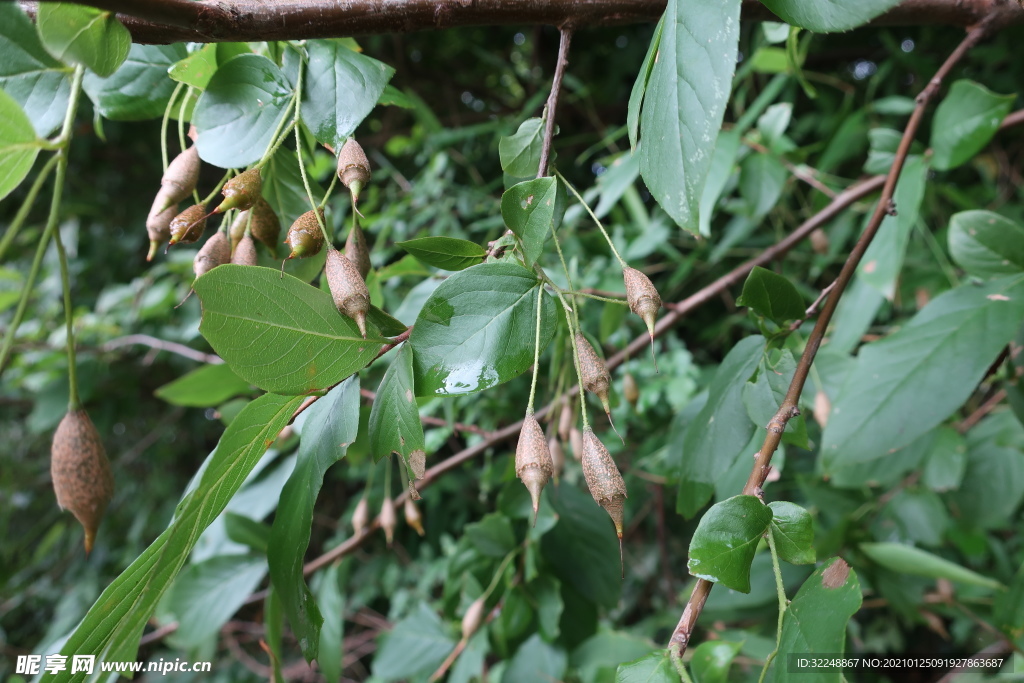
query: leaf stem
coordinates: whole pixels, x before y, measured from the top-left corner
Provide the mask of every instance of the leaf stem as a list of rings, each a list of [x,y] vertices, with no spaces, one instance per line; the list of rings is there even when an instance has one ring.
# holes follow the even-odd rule
[[[303,70],[300,68],[299,79],[299,83],[291,101],[286,108],[278,125],[274,132],[271,144],[255,167],[261,169],[273,156],[287,138],[293,126],[295,126],[298,119],[299,102],[301,98],[301,83]],[[294,107],[296,111],[294,116],[288,117]]]
[[[578,296],[613,304],[627,306],[629,305],[626,300],[606,297],[576,290],[573,290],[568,293],[574,297]]]
[[[766,537],[771,555],[776,585],[779,608],[775,649],[767,657],[757,683],[763,683],[772,662],[778,654],[781,640],[785,613],[788,607],[788,600],[786,595],[777,549],[770,524]]]
[[[629,267],[628,265],[620,255],[602,223],[595,214],[581,195],[576,189],[560,172],[556,171],[555,174],[568,188],[584,208],[593,221],[599,229],[609,245],[612,252],[623,268]]]
[[[317,204],[314,199],[303,159],[301,133],[300,128],[297,124],[301,116],[301,93],[303,84],[304,68],[304,62],[299,70],[295,101],[295,113],[293,121],[296,144],[296,151],[301,178],[309,202],[328,248],[333,248],[333,241],[326,228],[325,222],[321,217],[321,213]]]
[[[536,305],[537,311],[535,325],[535,343],[532,378],[530,391],[526,413],[531,416],[534,411],[534,404],[537,382],[537,377],[539,373],[539,361],[541,329],[541,316],[543,305],[543,294],[544,288],[542,283],[538,287],[538,295]]]
[[[169,126],[170,115],[174,104],[181,91],[185,87],[185,83],[178,83],[173,92],[165,108],[161,123],[161,149],[163,169],[165,172],[169,165],[169,157],[167,141],[167,134]]]
[[[13,220],[5,232],[0,244],[0,262],[2,262],[6,251],[19,232],[29,213],[43,185],[58,162],[60,156],[55,154],[44,165],[37,176]]]
[[[227,181],[233,177],[233,169],[228,169],[219,182],[205,199],[201,200],[203,205],[208,205],[221,190]]]

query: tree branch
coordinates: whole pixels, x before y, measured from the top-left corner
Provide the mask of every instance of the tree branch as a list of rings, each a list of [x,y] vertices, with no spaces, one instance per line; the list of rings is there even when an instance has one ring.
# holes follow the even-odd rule
[[[573,32],[571,27],[562,27],[560,31],[560,40],[557,61],[550,93],[545,108],[545,128],[537,178],[547,176],[554,133],[558,101],[562,83],[568,62],[568,52]]]
[[[994,19],[986,19],[971,30],[941,66],[916,99],[916,105],[907,123],[892,166],[885,178],[882,192],[871,219],[847,259],[818,318],[800,359],[785,398],[778,411],[767,426],[767,434],[743,491],[744,495],[761,495],[762,487],[770,471],[771,460],[789,420],[799,414],[798,402],[811,366],[840,299],[886,215],[890,213],[894,191],[909,150],[928,104],[938,91],[942,81],[967,52],[981,41],[994,27]],[[674,659],[680,659],[688,646],[694,627],[714,584],[699,578],[669,642],[669,649]]]
[[[573,26],[578,27],[655,22],[665,10],[666,0],[349,0],[345,2],[325,2],[321,0],[151,0],[73,0],[81,4],[117,13],[137,43],[210,42],[304,39],[399,33],[470,26],[527,25]],[[990,16],[996,25],[1024,24],[1024,8],[1008,0],[907,0],[875,20],[870,25],[938,25],[971,26]],[[756,0],[743,0],[743,18],[753,20],[778,20],[769,10]],[[36,2],[20,2],[30,13],[34,13]]]

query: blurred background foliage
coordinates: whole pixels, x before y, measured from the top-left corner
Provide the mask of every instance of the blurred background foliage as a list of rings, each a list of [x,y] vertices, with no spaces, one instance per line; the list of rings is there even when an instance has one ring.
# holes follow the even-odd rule
[[[512,540],[550,529],[555,511],[563,520],[541,538],[542,568],[528,581],[510,572],[490,602],[503,605],[483,635],[472,640],[449,680],[466,680],[486,660],[492,680],[516,681],[516,666],[542,659],[561,681],[612,681],[616,666],[664,645],[693,583],[683,565],[695,521],[677,516],[676,467],[682,428],[701,406],[714,368],[738,340],[758,331],[731,289],[658,341],[659,375],[647,354],[632,359],[613,376],[613,416],[628,445],[622,446],[600,417],[597,428],[623,468],[628,487],[625,579],[619,582],[617,552],[606,518],[581,490],[578,464],[570,461],[559,488],[550,487],[536,531],[529,531],[524,490],[513,474],[511,441],[446,474],[423,494],[424,538],[402,524],[390,550],[381,535],[318,577],[313,590],[344,612],[345,680],[424,680],[458,637],[458,619],[491,581]],[[201,365],[195,359],[117,340],[141,334],[210,352],[198,331],[200,304],[189,292],[193,251],[179,248],[146,264],[145,216],[160,178],[159,122],[101,122],[85,109],[76,132],[61,230],[71,258],[83,400],[106,443],[118,486],[91,557],[84,557],[77,523],[55,506],[47,462],[52,431],[66,410],[67,387],[59,271],[51,249],[0,392],[0,646],[0,677],[11,675],[15,655],[41,652],[73,627],[103,588],[165,528],[186,485],[249,393],[209,408],[170,405],[153,392]],[[777,25],[749,23],[742,27],[741,58],[726,123],[738,121],[772,87],[770,116],[748,131],[706,240],[680,232],[630,172],[625,105],[653,30],[645,25],[581,30],[574,38],[558,114],[557,165],[598,210],[627,261],[651,275],[665,301],[678,301],[778,240],[829,201],[827,195],[794,177],[794,167],[835,191],[864,174],[880,129],[901,129],[915,95],[963,34],[949,27],[868,28],[834,36],[800,36],[812,99],[786,67]],[[489,28],[364,38],[363,50],[397,69],[392,84],[406,96],[405,106],[379,106],[356,133],[375,171],[360,204],[378,278],[371,284],[376,303],[408,324],[439,279],[394,244],[427,234],[460,237],[485,245],[502,234],[498,140],[543,109],[558,45],[557,30]],[[782,480],[772,484],[772,498],[798,501],[814,513],[819,560],[841,552],[860,573],[867,595],[848,632],[855,646],[877,652],[974,652],[997,640],[991,594],[888,571],[848,551],[859,541],[913,542],[1008,585],[1024,558],[1018,514],[1021,488],[994,494],[975,478],[928,472],[905,460],[840,483],[816,475],[814,453],[788,446]],[[1011,128],[968,164],[950,172],[932,172],[893,299],[880,302],[867,334],[883,334],[960,280],[944,246],[951,213],[983,207],[1020,220],[1022,134]],[[178,634],[143,646],[139,657],[211,659],[216,671],[202,680],[266,680],[269,670],[260,647],[264,602],[243,606],[222,629],[209,632],[194,614],[189,631],[180,606],[205,594],[197,581],[174,590],[157,613],[158,624],[182,620]],[[777,608],[769,557],[755,558],[751,594],[714,590],[697,636],[744,643],[728,680],[754,680],[773,642]],[[371,510],[380,506],[383,476],[367,453],[364,428],[343,462],[329,470],[314,519],[310,558],[348,537],[351,512],[370,478]],[[809,303],[835,277],[859,230],[866,201],[770,266],[795,282]],[[421,400],[421,414],[491,430],[521,418],[530,387],[527,375],[494,390],[462,398]],[[566,214],[563,244],[577,286],[621,292],[621,278],[600,236],[576,205]],[[1016,28],[979,47],[954,75],[974,79],[997,93],[1016,93],[1024,79]],[[229,510],[257,521],[267,520],[294,460],[295,436],[279,441]],[[999,409],[966,437],[969,453],[995,448],[1011,454],[1003,481],[1024,482],[1024,430],[1011,411]],[[14,298],[46,219],[41,201],[0,269],[0,328],[10,321]],[[622,306],[585,305],[582,324],[611,354],[643,331]],[[219,523],[204,535],[192,561],[224,561],[244,550]],[[429,466],[481,437],[426,424]],[[557,339],[542,359],[540,405],[554,396],[565,343]],[[253,579],[219,583],[218,600],[241,599],[264,578],[228,560],[229,575]],[[312,680],[295,645],[285,633],[285,678]],[[635,410],[621,397],[624,372],[636,378],[642,391]],[[318,181],[329,181],[333,159],[323,151],[311,163]],[[0,223],[10,221],[27,187],[0,203]],[[361,372],[362,388],[375,390],[387,361]],[[329,216],[340,236],[347,209],[339,193]],[[739,492],[748,464],[720,485],[724,496]],[[809,570],[788,566],[784,572],[791,596]],[[205,167],[201,188],[215,184],[220,171]],[[821,429],[808,419],[812,445]],[[984,386],[967,410],[984,401]]]

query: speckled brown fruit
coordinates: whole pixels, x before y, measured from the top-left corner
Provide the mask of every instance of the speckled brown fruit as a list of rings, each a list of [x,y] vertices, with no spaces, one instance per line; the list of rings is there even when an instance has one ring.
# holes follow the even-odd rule
[[[572,453],[575,460],[580,461],[582,460],[583,450],[583,439],[582,432],[575,426],[570,430],[569,437],[569,442]]]
[[[364,496],[360,500],[355,509],[352,516],[351,522],[355,536],[358,537],[364,533],[369,522],[369,506],[368,499]]]
[[[583,447],[582,466],[585,479],[592,496],[599,505],[606,510],[613,522],[620,545],[620,562],[622,557],[623,515],[624,502],[627,496],[627,490],[623,479],[608,451],[589,426],[583,433]]]
[[[404,516],[407,524],[415,530],[420,537],[425,536],[425,531],[423,525],[423,518],[416,505],[413,501],[411,497],[407,497],[403,505],[404,511]]]
[[[553,474],[554,466],[542,428],[531,411],[525,416],[517,444],[515,465],[516,473],[530,493],[534,515],[534,525],[539,509],[540,497],[543,489]]]
[[[610,375],[604,360],[600,358],[589,342],[582,333],[577,332],[575,338],[580,364],[580,372],[584,389],[595,394],[599,399],[613,429],[618,434],[612,421],[609,398],[609,390],[611,382]]]
[[[170,238],[170,223],[178,213],[177,204],[172,204],[161,212],[155,212],[163,202],[161,195],[162,191],[158,194],[153,206],[147,218],[146,225],[147,233],[150,240],[150,248],[146,260],[151,261],[161,245]]]
[[[231,263],[239,265],[254,266],[257,264],[257,255],[254,243],[251,235],[244,235],[238,243],[231,257]]]
[[[548,442],[549,452],[551,456],[553,467],[553,477],[557,483],[562,471],[564,470],[565,460],[564,448],[560,439],[556,437],[551,437]]]
[[[381,528],[383,529],[388,547],[392,546],[395,530],[397,523],[396,512],[393,500],[389,495],[384,498],[379,515]]]
[[[285,243],[290,247],[290,252],[286,259],[305,258],[315,255],[322,250],[324,243],[324,236],[317,219],[317,214],[311,210],[299,216],[289,228]],[[323,210],[319,209],[320,218],[323,219]]]
[[[227,182],[222,189],[223,201],[214,209],[213,213],[222,213],[231,209],[249,210],[261,195],[262,187],[262,180],[260,168],[252,168],[236,176]]]
[[[623,396],[635,409],[639,399],[639,387],[636,380],[632,374],[627,372],[623,377]]]
[[[226,234],[218,230],[214,235],[210,237],[194,257],[193,268],[196,277],[200,277],[214,268],[229,262],[231,258],[231,252],[229,240]]]
[[[166,208],[183,200],[195,190],[198,180],[201,166],[197,148],[193,145],[179,154],[170,162],[161,179],[161,190],[158,197],[162,194],[164,203],[159,205],[158,212],[162,212]]]
[[[353,138],[349,138],[338,154],[337,173],[339,178],[350,191],[353,201],[358,201],[359,195],[366,182],[370,180],[370,166],[365,153],[362,148]]]
[[[366,314],[369,309],[369,293],[364,280],[360,275],[355,265],[338,251],[332,248],[328,253],[325,268],[325,275],[335,304],[339,311],[355,321],[363,338],[366,338]]]
[[[266,200],[260,197],[251,208],[252,220],[249,228],[253,238],[266,246],[270,250],[272,257],[277,258],[281,227],[280,221],[276,213]]]
[[[349,233],[345,246],[345,255],[357,268],[362,278],[365,279],[372,267],[370,259],[368,245],[364,234],[361,228],[357,225],[353,225]]]
[[[483,619],[486,604],[485,597],[482,596],[474,601],[467,609],[461,622],[461,632],[463,640],[467,640],[477,631],[481,624]]]
[[[624,267],[623,272],[628,304],[631,310],[643,320],[648,330],[651,341],[652,357],[654,353],[654,336],[657,314],[662,304],[660,295],[649,278],[641,272],[630,267]]]
[[[180,243],[193,243],[199,240],[205,230],[207,219],[205,204],[196,204],[179,213],[170,223],[170,236],[169,244],[174,245]]]
[[[51,452],[51,475],[58,505],[63,509],[70,510],[82,525],[85,531],[84,545],[87,553],[91,552],[96,534],[106,508],[113,495],[114,483],[110,465],[99,434],[84,409],[68,411],[60,423],[54,435]]]

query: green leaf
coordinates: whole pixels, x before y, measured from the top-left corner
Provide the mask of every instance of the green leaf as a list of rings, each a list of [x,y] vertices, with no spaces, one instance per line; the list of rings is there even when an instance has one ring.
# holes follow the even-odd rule
[[[441,236],[416,239],[395,243],[400,247],[423,263],[448,271],[459,271],[481,263],[487,252],[478,244],[467,240]]]
[[[532,365],[534,353],[538,280],[534,274],[518,265],[510,263],[490,263],[475,266],[451,276],[438,286],[423,305],[409,339],[413,352],[416,391],[418,395],[471,393],[505,382],[523,373]],[[541,333],[541,349],[545,347],[555,332],[556,314],[554,301],[547,295],[542,298]]]
[[[922,156],[909,157],[901,174],[893,198],[898,211],[896,216],[888,215],[884,218],[878,233],[865,253],[857,271],[857,277],[883,294],[887,299],[892,300],[895,295],[897,281],[903,266],[904,256],[912,229],[918,221],[928,173],[928,162]]]
[[[278,254],[283,256],[289,252],[284,242],[289,227],[294,220],[310,209],[308,199],[306,195],[295,152],[287,149],[279,149],[263,168],[261,175],[263,179],[263,196],[274,210],[280,222],[281,226],[277,249]],[[285,271],[304,282],[309,282],[321,274],[325,262],[327,252],[325,248],[316,256],[285,261]],[[324,190],[314,178],[308,177],[313,197],[320,197],[324,196]],[[261,261],[261,265],[271,265],[269,261]],[[330,233],[331,224],[328,218],[327,228]],[[278,270],[280,264],[275,261]],[[367,318],[372,317],[372,311]]]
[[[929,489],[939,492],[957,489],[960,485],[965,473],[967,458],[967,452],[966,443],[963,436],[952,427],[942,426],[935,431],[925,462],[920,482]]]
[[[413,349],[407,344],[403,344],[384,376],[375,397],[369,419],[369,434],[370,450],[377,461],[394,453],[400,454],[406,462],[413,451],[425,449],[423,430],[415,395],[413,375]]]
[[[103,656],[109,661],[134,661],[140,637],[158,602],[180,570],[202,533],[221,513],[302,401],[301,397],[285,397],[266,393],[247,405],[225,431],[194,489],[187,493],[179,505],[172,523],[99,597],[62,648],[62,655],[87,654]],[[72,680],[67,669],[55,675],[54,680],[60,682]]]
[[[250,383],[241,379],[225,364],[212,364],[203,366],[159,388],[153,394],[159,398],[174,405],[193,407],[207,407],[220,405],[229,399],[250,390]]]
[[[970,274],[984,278],[1021,272],[1024,268],[1024,228],[1017,222],[990,211],[982,210],[969,210],[954,214],[950,220],[948,238],[950,255],[957,264]]]
[[[487,556],[501,558],[508,554],[516,545],[516,538],[513,532],[510,520],[502,514],[495,512],[485,516],[478,522],[470,524],[465,527],[465,534],[478,552]]]
[[[503,137],[499,140],[499,156],[502,169],[511,176],[520,178],[535,176],[538,171],[542,147],[542,136],[543,120],[539,118],[530,118],[523,122],[513,136]]]
[[[40,148],[32,124],[17,102],[5,92],[0,89],[0,201],[22,182],[31,169]]]
[[[202,303],[203,315],[199,330],[237,375],[263,389],[286,394],[308,394],[324,390],[363,368],[374,358],[386,341],[362,338],[354,321],[338,312],[329,294],[287,275],[282,276],[272,269],[228,264],[217,268],[195,281],[195,290]]]
[[[793,26],[804,28],[816,33],[824,33],[844,31],[863,25],[898,4],[901,0],[829,0],[829,2],[807,2],[803,0],[764,0],[764,5],[784,21]]]
[[[219,66],[224,64],[233,57],[252,52],[247,43],[212,43],[206,45],[176,62],[168,71],[168,75],[175,81],[184,83],[200,90],[204,90]]]
[[[1016,94],[1000,95],[989,90],[982,85],[969,80],[958,80],[951,85],[949,91],[937,107],[932,123],[931,144],[933,151],[933,164],[937,170],[949,170],[963,164],[986,146],[998,130],[1003,119],[1011,110]]]
[[[502,683],[518,683],[526,681],[558,681],[562,680],[567,668],[567,658],[565,652],[561,649],[544,641],[536,632],[520,646],[509,662],[501,679]]]
[[[680,495],[677,503],[678,509],[684,516],[691,517],[711,498],[715,481],[727,471],[754,434],[755,426],[748,417],[742,398],[743,387],[756,369],[763,355],[765,339],[759,336],[751,336],[739,342],[729,352],[716,372],[709,388],[709,396],[706,404],[686,428],[682,435],[681,446]]]
[[[174,646],[191,650],[201,646],[215,636],[260,584],[267,572],[266,558],[246,555],[216,556],[201,563],[188,566],[178,577],[164,599],[164,604],[176,617],[178,628],[171,639]]]
[[[650,652],[653,646],[648,639],[636,636],[624,631],[617,631],[601,628],[597,633],[578,646],[571,652],[569,661],[570,667],[577,670],[581,681],[598,681],[607,680],[620,663],[631,661]]]
[[[840,655],[844,652],[847,622],[859,610],[862,601],[861,590],[856,574],[843,559],[837,557],[817,569],[803,584],[790,604],[783,618],[783,629],[778,645],[779,657],[774,660],[772,680],[779,683],[797,683],[808,679],[806,672],[791,672],[788,658],[812,654]],[[839,669],[812,676],[816,683],[840,683],[843,679]]]
[[[83,81],[83,87],[99,114],[108,119],[132,121],[161,117],[174,90],[174,83],[168,76],[168,68],[187,54],[182,44],[164,46],[152,45],[132,45],[126,60],[113,74],[106,78],[91,74],[86,74]]]
[[[409,328],[389,314],[376,307],[371,305],[367,313],[367,321],[378,328],[381,334],[385,336],[396,336],[405,332]]]
[[[559,581],[549,574],[544,574],[528,584],[528,590],[537,605],[537,617],[540,635],[550,642],[554,642],[560,636],[560,621],[564,608],[564,602],[562,598]]]
[[[0,88],[20,104],[40,137],[48,137],[62,124],[68,104],[70,91],[70,69],[52,58],[40,42],[35,26],[16,3],[0,3]]]
[[[748,214],[754,222],[760,222],[769,211],[777,204],[789,175],[788,171],[778,160],[767,154],[753,154],[745,158],[741,164],[739,183],[740,195],[746,202]]]
[[[130,33],[117,19],[113,12],[102,11],[89,7],[67,3],[45,3],[38,7],[36,19],[41,42],[49,53],[55,58],[66,63],[81,64],[103,78],[114,73],[127,56],[132,42]]]
[[[663,14],[656,27],[646,54],[631,92],[627,109],[627,129],[630,142],[631,152],[635,152],[638,139],[641,108],[654,64],[657,57],[665,22],[666,15]]]
[[[506,226],[518,237],[523,250],[523,256],[528,267],[532,267],[543,251],[544,245],[551,233],[560,223],[566,207],[565,191],[560,182],[554,177],[545,177],[520,183],[508,189],[501,197],[501,213]]]
[[[830,418],[822,436],[822,465],[826,473],[838,465],[869,461],[901,448],[941,423],[971,395],[991,364],[1016,331],[1024,314],[1024,280],[1018,277],[995,280],[982,286],[968,284],[947,292],[934,299],[903,328],[882,340],[863,346],[856,365],[834,401]]]
[[[373,659],[372,668],[372,676],[388,681],[402,680],[433,673],[455,646],[455,642],[446,634],[441,621],[425,602],[420,602],[415,612],[398,622],[384,641]]]
[[[960,565],[923,550],[905,544],[887,543],[861,543],[858,547],[868,558],[885,568],[898,573],[938,579],[944,579],[995,590],[1006,588],[1000,582],[981,575]]]
[[[541,546],[542,552],[563,584],[568,584],[590,601],[610,609],[617,605],[622,586],[617,540],[607,515],[589,495],[573,487],[563,484],[549,499],[559,518],[554,528],[542,537]]]
[[[649,190],[664,210],[683,228],[695,234],[698,230],[698,207],[730,92],[737,59],[740,0],[720,0],[698,3],[681,0],[668,0],[658,49],[643,98],[640,120],[639,154],[642,176]]]
[[[225,511],[224,516],[224,526],[227,537],[234,542],[247,546],[263,555],[266,555],[271,530],[269,526],[246,516],[229,511]]]
[[[295,467],[283,489],[273,525],[267,554],[271,580],[305,657],[309,661],[317,658],[322,617],[303,576],[303,561],[309,542],[314,507],[327,469],[345,455],[348,446],[356,439],[359,425],[359,377],[353,377],[337,386],[307,409],[301,417],[301,440]]]
[[[200,134],[196,143],[202,160],[222,168],[241,168],[259,161],[273,140],[273,134],[289,106],[293,95],[292,86],[276,64],[264,56],[252,54],[243,54],[229,60],[214,73],[196,106],[193,120]]]
[[[742,643],[730,642],[718,640],[701,643],[693,652],[690,665],[693,676],[694,683],[726,683],[732,662],[742,647]]]
[[[766,428],[774,417],[785,398],[796,369],[796,360],[788,349],[770,351],[761,359],[755,380],[747,382],[742,391],[743,401],[748,415],[755,425]],[[802,415],[795,415],[787,423],[783,438],[785,443],[789,443],[804,449],[809,449],[806,423]]]
[[[723,192],[732,174],[740,142],[740,136],[738,130],[721,130],[718,135],[712,160],[702,194],[699,206],[699,231],[701,235],[707,236],[711,235],[711,220]]]
[[[678,683],[680,679],[672,663],[667,650],[662,650],[648,655],[632,662],[620,665],[616,673],[615,683]]]
[[[306,41],[307,59],[301,113],[303,122],[319,142],[332,145],[337,151],[375,106],[395,70],[383,63],[349,49],[344,40],[323,39]]]
[[[1024,633],[1024,565],[1015,574],[1009,588],[1008,595],[994,603],[994,624],[1001,630],[1015,640],[1019,639]]]
[[[811,516],[807,510],[793,503],[782,501],[769,503],[773,516],[771,524],[777,552],[780,558],[793,564],[813,564],[816,560],[813,523]]]
[[[711,507],[700,520],[690,543],[687,568],[692,575],[714,582],[744,593],[750,593],[750,568],[758,543],[772,521],[772,511],[755,496],[739,495],[720,502]]]
[[[802,297],[788,278],[756,265],[747,277],[741,294],[736,303],[741,306],[747,306],[760,315],[770,319],[780,325],[786,321],[803,319],[805,315],[805,305]]]
[[[343,617],[345,612],[345,597],[339,584],[340,564],[336,563],[329,566],[323,571],[318,591],[318,605],[324,620],[321,630],[321,646],[316,664],[327,681],[340,681],[342,674],[342,655],[344,651]]]
[[[1024,435],[1019,422],[1009,413],[995,414],[984,420],[968,432],[968,447],[966,469],[958,489],[950,494],[950,502],[961,518],[969,520],[974,527],[979,529],[1008,528],[1016,518],[1016,512],[1024,496],[1024,457],[1020,445]],[[1001,427],[1012,435],[1008,438],[990,432]]]

